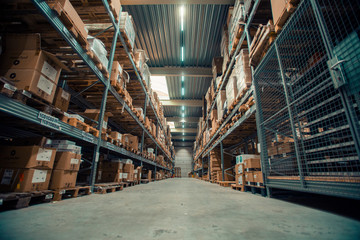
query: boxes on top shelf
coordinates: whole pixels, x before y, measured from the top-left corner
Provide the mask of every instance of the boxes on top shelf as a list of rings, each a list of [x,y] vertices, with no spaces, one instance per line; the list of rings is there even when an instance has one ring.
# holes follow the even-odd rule
[[[134,61],[136,66],[139,70],[141,74],[142,76],[143,74],[145,69],[145,65],[146,63],[149,59],[146,54],[145,50],[139,49],[135,49],[134,53],[135,61]]]
[[[5,51],[0,60],[0,74],[15,83],[16,88],[28,91],[47,102],[52,103],[54,98],[57,84],[62,69],[67,69],[67,67],[60,62],[54,55],[48,52],[41,50],[40,45],[41,40],[40,38],[40,34],[7,34],[5,40]]]
[[[245,162],[246,159],[255,158],[260,160],[260,155],[256,154],[240,154],[242,155],[237,155],[236,158],[236,164],[240,164]]]
[[[123,66],[118,61],[114,61],[112,65],[111,73],[110,82],[111,85],[117,88],[121,88],[122,89],[126,88],[126,82],[124,81],[123,74]]]
[[[295,10],[296,9],[296,5],[301,1],[299,0],[271,0],[271,4],[273,20],[274,24],[277,27],[276,32],[282,28],[285,24],[287,20]]]
[[[132,51],[134,47],[135,37],[135,32],[133,20],[131,15],[128,14],[128,12],[121,12],[120,23],[120,31],[125,34],[125,40],[129,45],[130,49],[128,50]]]
[[[230,57],[233,53],[238,43],[240,37],[244,29],[244,28],[243,24],[245,20],[244,7],[241,0],[237,0],[235,3],[231,18],[231,19],[228,26],[229,38],[229,42],[228,49],[229,55]]]
[[[121,0],[109,0],[109,4],[110,8],[111,9],[115,19],[118,21],[121,14],[122,7],[120,1]]]
[[[226,86],[226,95],[227,105],[228,107],[232,105],[236,99],[238,93],[237,84],[237,78],[235,72],[233,71],[229,78],[228,82]]]
[[[91,50],[96,56],[101,63],[103,68],[108,69],[108,62],[107,55],[107,51],[103,42],[100,40],[94,37],[90,36],[88,36],[87,39],[89,46]]]
[[[223,117],[224,110],[224,106],[226,99],[226,91],[224,90],[220,90],[218,95],[216,99],[217,111],[218,116],[218,120],[222,119]]]
[[[235,72],[235,74],[237,85],[238,94],[242,94],[244,90],[250,87],[252,83],[252,79],[251,70],[249,63],[249,54],[248,49],[242,49],[239,54],[236,58],[236,61],[233,72]]]
[[[212,68],[213,78],[215,79],[216,77],[221,75],[222,73],[223,57],[214,57],[212,61]]]
[[[100,109],[87,109],[81,114],[87,117],[96,121],[100,120],[99,119],[100,113]],[[109,112],[105,112],[103,120],[103,124],[102,128],[104,132],[105,131],[107,130],[108,118],[113,116],[113,114]],[[91,125],[96,126],[97,124],[93,122],[90,122]]]
[[[123,141],[122,143],[124,146],[132,148],[137,151],[138,149],[138,145],[139,141],[137,136],[134,136],[130,134],[123,134]]]

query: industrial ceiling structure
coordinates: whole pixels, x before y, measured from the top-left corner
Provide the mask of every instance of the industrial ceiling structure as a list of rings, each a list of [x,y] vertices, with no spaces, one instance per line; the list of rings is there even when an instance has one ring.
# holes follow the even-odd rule
[[[136,1],[122,0],[123,9],[129,12],[133,17],[136,28],[136,48],[143,49],[149,58],[148,63],[152,76],[165,77],[169,99],[162,101],[165,116],[171,124],[174,147],[185,146],[192,146],[195,140],[199,119],[202,115],[203,98],[211,83],[212,77],[211,65],[213,57],[220,55],[221,34],[227,17],[229,6],[234,4],[234,0],[196,0],[190,1],[172,0],[168,1],[162,0],[142,0]]]

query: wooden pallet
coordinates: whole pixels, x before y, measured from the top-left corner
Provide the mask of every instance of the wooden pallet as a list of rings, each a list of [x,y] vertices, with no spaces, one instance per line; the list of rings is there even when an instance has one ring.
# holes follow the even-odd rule
[[[245,191],[250,192],[253,194],[258,194],[256,193],[260,194],[265,197],[266,195],[266,190],[264,186],[247,185],[246,185],[244,185],[244,187]]]
[[[50,3],[49,4],[50,8],[52,9],[56,12],[63,23],[72,34],[74,37],[79,43],[82,46],[86,49],[89,49],[89,44],[87,40],[87,36],[84,36],[80,30],[78,28],[74,22],[71,18],[69,13],[63,8],[59,2],[52,2]]]
[[[28,207],[30,205],[42,203],[49,202],[53,199],[54,196],[53,191],[49,190],[44,190],[42,191],[25,192],[21,193],[16,192],[6,193],[0,193],[0,210],[3,210],[16,209]]]
[[[149,179],[141,179],[140,182],[142,184],[146,184],[150,182]]]
[[[95,193],[102,194],[110,193],[123,190],[123,184],[121,183],[101,183],[99,184],[95,184],[94,191]]]
[[[54,196],[53,200],[56,201],[60,201],[64,199],[71,198],[75,198],[80,196],[89,195],[91,194],[91,187],[89,186],[76,186],[78,187],[54,190]]]
[[[91,134],[98,138],[99,135],[99,130],[83,122],[76,118],[68,118],[66,123],[74,127]]]
[[[218,181],[218,184],[223,187],[231,187],[231,184],[235,184],[235,181]]]
[[[245,186],[243,185],[231,184],[231,188],[234,190],[240,191],[243,192],[245,191]]]

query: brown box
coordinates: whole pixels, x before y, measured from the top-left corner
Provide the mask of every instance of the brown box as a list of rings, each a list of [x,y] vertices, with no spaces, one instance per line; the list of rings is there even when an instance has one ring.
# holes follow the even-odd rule
[[[286,7],[286,2],[287,4],[288,0],[271,0],[271,4],[273,19],[274,24],[275,26],[278,22]]]
[[[244,169],[244,164],[240,163],[242,164],[236,164],[235,167],[235,174],[243,174],[245,170]]]
[[[253,173],[253,182],[257,182],[261,183],[265,182],[263,180],[263,175],[261,171],[256,171],[254,172]]]
[[[120,86],[123,90],[126,86],[125,87],[125,82],[123,79],[123,70],[122,66],[118,61],[114,61],[112,65],[111,73],[110,84],[113,86]]]
[[[260,169],[261,167],[260,159],[256,158],[249,158],[251,159],[246,159],[244,162],[244,168],[246,169],[250,168],[251,169]]]
[[[140,181],[141,180],[142,172],[142,167],[140,166],[136,168],[137,172],[137,178],[138,179],[134,179]],[[133,177],[135,178],[135,176]]]
[[[86,109],[84,113],[81,113],[85,116],[96,121],[100,120],[99,119],[100,113],[100,109]],[[102,128],[104,132],[105,131],[107,130],[107,126],[108,118],[113,116],[113,114],[109,112],[105,112],[104,115],[103,124]],[[96,125],[95,123],[91,122],[92,125]]]
[[[148,172],[147,178],[150,182],[152,179],[152,172],[150,169]]]
[[[223,57],[214,57],[212,63],[212,71],[214,79],[219,75],[223,74],[222,73]]]
[[[70,188],[75,187],[78,171],[60,170],[53,170],[52,173],[50,181],[49,189],[59,189]]]
[[[67,92],[61,88],[59,86],[56,91],[53,103],[54,106],[64,112],[67,112],[69,106],[71,95]]]
[[[120,13],[121,15],[120,9],[121,11],[121,5],[120,0],[110,0],[109,3],[111,9],[114,16],[117,21],[119,21]]]
[[[116,171],[103,171],[99,170],[98,173],[97,178],[97,182],[100,183],[120,182],[122,182],[122,174],[123,174],[120,170]]]
[[[102,161],[100,162],[99,163],[99,170],[106,171],[111,172],[109,171],[115,172],[122,171],[124,166],[123,162],[118,161],[114,162],[106,161]]]
[[[130,147],[136,150],[137,152],[138,148],[139,141],[137,136],[134,136],[130,134],[123,134],[123,140],[122,144],[126,146]]]
[[[213,109],[211,112],[210,117],[211,120],[217,120],[218,115],[217,114],[217,109]]]
[[[237,185],[244,185],[245,183],[245,175],[243,174],[236,174],[235,178],[236,184]]]
[[[80,167],[81,159],[81,154],[77,154],[72,152],[57,152],[55,157],[54,170],[69,170],[78,171]]]
[[[123,170],[123,180],[129,181],[133,181],[134,179],[134,165],[132,164],[125,164]]]
[[[43,148],[39,146],[2,146],[0,149],[0,167],[19,168],[33,168],[52,169],[54,164],[56,150],[51,148]]]
[[[32,168],[30,169],[16,168],[0,168],[0,191],[5,192],[13,192],[11,191],[20,192],[39,191],[48,189],[51,174],[51,170],[40,169],[36,169]]]
[[[49,103],[52,103],[55,95],[56,88],[57,82],[51,81],[45,77],[39,72],[35,70],[27,69],[10,69],[3,75],[8,79],[13,81],[18,89],[28,91],[44,100]]]
[[[248,183],[249,182],[254,182],[253,179],[253,172],[246,172],[245,175],[245,181],[247,185]]]
[[[115,131],[111,131],[110,136],[115,139],[120,140],[118,141],[122,142],[122,134],[118,133],[120,132]]]
[[[285,143],[279,143],[277,146],[278,155],[279,154],[281,154],[294,152],[294,143],[292,142],[287,142]]]

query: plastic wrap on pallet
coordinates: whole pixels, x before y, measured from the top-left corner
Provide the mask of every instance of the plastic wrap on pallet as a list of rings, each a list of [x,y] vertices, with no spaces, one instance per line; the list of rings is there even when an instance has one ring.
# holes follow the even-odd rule
[[[135,49],[134,53],[135,57],[135,62],[136,66],[140,71],[141,74],[143,74],[144,70],[144,64],[149,60],[144,50],[140,49]]]
[[[111,79],[110,80],[112,85],[119,85],[123,88],[126,88],[125,83],[125,81],[122,81],[123,77],[123,68],[121,64],[117,61],[114,61],[112,65],[111,75]]]
[[[228,35],[228,31],[226,26],[224,26],[222,33],[222,35],[220,47],[221,56],[224,57],[228,52],[228,46],[229,42]]]
[[[229,44],[228,46],[229,52],[230,54],[233,48],[235,38],[238,32],[240,26],[239,25],[240,22],[244,22],[245,20],[244,10],[244,6],[241,2],[241,0],[237,0],[235,3],[233,13],[232,11],[232,16],[230,21],[228,30],[229,34]]]
[[[134,48],[135,34],[134,24],[132,18],[132,16],[127,12],[121,12],[120,23],[120,30],[124,32],[125,32],[126,36],[127,36],[132,49],[131,50]]]
[[[245,89],[250,87],[252,83],[251,70],[249,64],[249,53],[248,49],[242,49],[236,59],[236,63],[234,67],[234,70],[237,83],[237,89],[239,95],[244,89]]]
[[[108,66],[107,51],[103,42],[100,40],[94,37],[90,36],[88,36],[87,40],[88,40],[90,48],[92,51],[98,58],[104,67],[107,69]]]
[[[226,100],[226,92],[225,90],[221,90],[218,95],[216,99],[217,111],[219,121],[221,118],[222,120],[223,112],[223,107]]]
[[[226,97],[228,105],[229,106],[231,106],[235,99],[236,99],[238,91],[237,88],[237,77],[235,72],[233,71],[229,78],[228,82],[226,86]]]
[[[148,88],[151,88],[151,82],[150,80],[151,74],[148,66],[145,62],[143,65],[143,78]]]

